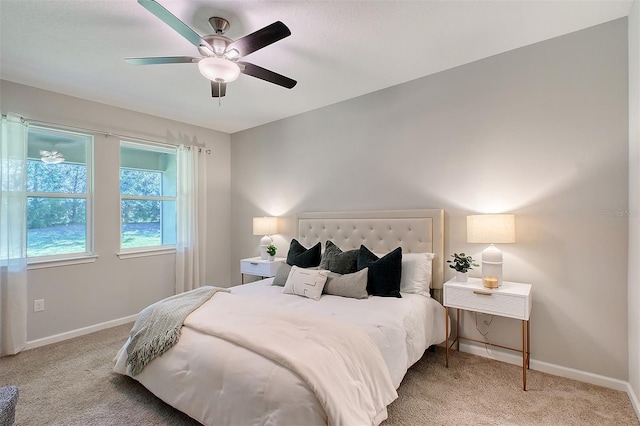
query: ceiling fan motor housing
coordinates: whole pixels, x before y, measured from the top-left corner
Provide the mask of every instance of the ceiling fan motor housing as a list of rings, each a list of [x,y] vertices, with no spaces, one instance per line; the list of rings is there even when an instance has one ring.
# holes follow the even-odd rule
[[[208,35],[201,38],[212,47],[214,53],[218,56],[222,56],[225,52],[227,47],[233,40],[221,35]],[[210,56],[210,50],[205,48],[204,54],[203,50],[199,48],[200,52],[205,56]]]

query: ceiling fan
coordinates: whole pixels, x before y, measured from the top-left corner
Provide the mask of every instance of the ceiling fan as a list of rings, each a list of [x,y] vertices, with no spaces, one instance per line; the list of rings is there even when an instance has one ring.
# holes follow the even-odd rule
[[[212,96],[220,98],[226,95],[226,84],[237,79],[241,73],[290,89],[297,84],[295,80],[248,62],[238,60],[290,35],[290,31],[286,25],[278,21],[235,41],[223,35],[229,29],[230,25],[226,19],[218,17],[210,17],[209,22],[214,31],[212,35],[200,36],[183,22],[154,0],[137,0],[140,4],[190,42],[197,47],[201,56],[195,57],[184,56],[168,57],[126,58],[126,62],[135,65],[168,64],[181,63],[197,63],[201,74],[211,81]]]
[[[52,164],[58,164],[63,162],[66,160],[65,159],[61,152],[55,151],[40,150],[39,153],[41,156],[41,161],[45,163]]]

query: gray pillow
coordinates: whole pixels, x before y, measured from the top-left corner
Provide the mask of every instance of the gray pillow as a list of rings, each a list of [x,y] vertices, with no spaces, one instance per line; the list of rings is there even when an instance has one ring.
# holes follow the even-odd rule
[[[284,263],[278,268],[278,269],[274,278],[272,285],[280,286],[284,286],[292,267],[291,265]]]
[[[368,273],[368,268],[365,268],[357,272],[343,275],[329,271],[323,292],[323,293],[333,295],[358,299],[364,299],[368,297],[367,287]]]
[[[325,269],[340,274],[350,274],[357,271],[357,265],[358,249],[351,250],[344,252],[328,239],[319,267],[321,269]]]

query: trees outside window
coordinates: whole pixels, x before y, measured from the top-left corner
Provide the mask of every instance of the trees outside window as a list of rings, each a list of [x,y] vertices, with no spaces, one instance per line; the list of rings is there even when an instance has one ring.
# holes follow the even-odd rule
[[[33,258],[50,256],[57,257],[80,253],[91,254],[93,250],[91,229],[92,185],[91,181],[93,137],[89,135],[39,126],[31,125],[28,132],[27,157],[27,256]]]
[[[120,183],[121,205],[121,249],[145,248],[159,246],[174,246],[176,241],[176,178],[177,174],[176,149],[151,144],[122,141],[120,149]]]

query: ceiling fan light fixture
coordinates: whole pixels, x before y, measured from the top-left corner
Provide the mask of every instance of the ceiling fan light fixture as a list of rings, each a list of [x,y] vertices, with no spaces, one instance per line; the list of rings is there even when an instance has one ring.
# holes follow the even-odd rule
[[[41,156],[41,161],[48,164],[57,164],[61,163],[65,161],[65,158],[61,156],[57,157],[55,157],[43,156],[42,158]]]
[[[203,59],[198,62],[198,66],[200,71],[203,76],[212,81],[221,81],[225,83],[231,82],[237,79],[240,73],[240,69],[237,64],[227,59],[214,57],[209,57]]]
[[[63,162],[66,160],[65,159],[61,152],[55,151],[40,150],[41,160],[43,162],[49,164],[58,164]]]
[[[206,44],[200,44],[197,48],[201,55],[206,56],[215,54],[211,46]]]
[[[231,49],[225,53],[224,56],[228,59],[232,60],[238,58],[240,55],[239,51],[235,49]]]

